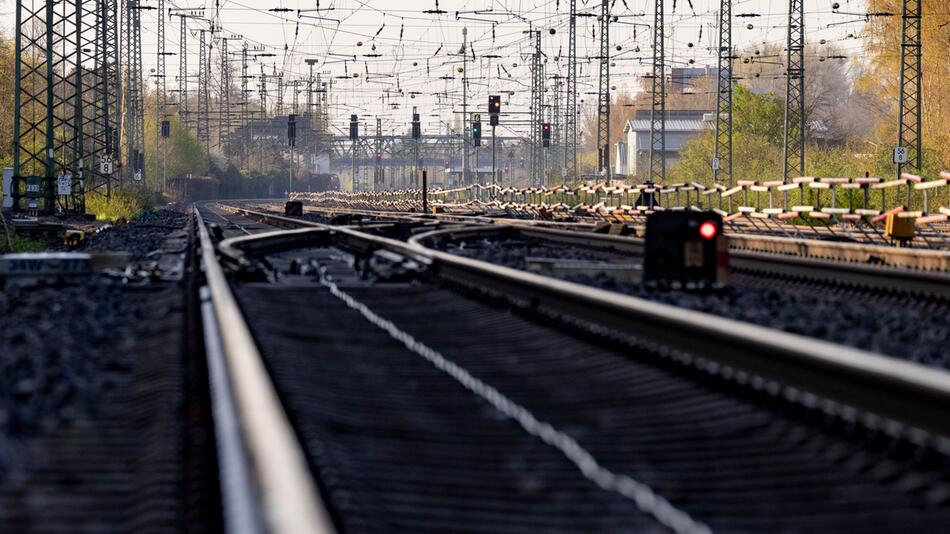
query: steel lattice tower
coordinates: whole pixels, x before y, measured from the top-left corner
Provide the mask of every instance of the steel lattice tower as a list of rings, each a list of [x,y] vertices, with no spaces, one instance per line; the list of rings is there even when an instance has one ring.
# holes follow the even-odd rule
[[[568,67],[566,95],[567,99],[565,112],[566,116],[565,133],[566,144],[565,151],[565,167],[568,175],[564,178],[570,177],[573,181],[577,180],[577,68],[576,17],[576,0],[570,0],[569,34]]]
[[[543,164],[542,159],[543,155],[542,149],[543,95],[543,65],[541,59],[541,31],[531,31],[535,39],[535,49],[532,56],[531,73],[532,77],[531,94],[531,124],[530,129],[531,163],[530,167],[532,187],[540,187],[543,182],[543,178],[540,174]]]
[[[119,104],[121,82],[120,78],[118,37],[117,0],[97,0],[93,3],[86,0],[83,4],[83,18],[82,47],[85,52],[92,55],[91,65],[87,63],[83,66],[85,79],[83,90],[84,167],[88,170],[84,177],[84,188],[87,192],[104,188],[107,197],[111,195],[112,183],[112,171],[118,146],[117,128],[120,123],[121,111]]]
[[[467,27],[463,27],[462,31],[463,41],[461,49],[462,61],[462,148],[462,159],[461,164],[462,178],[461,183],[464,184],[468,183],[470,157],[470,144],[469,140],[470,128],[468,109],[468,105],[467,56],[468,52],[467,33]],[[477,174],[477,163],[476,165],[476,176]]]
[[[241,56],[241,113],[240,117],[241,137],[241,145],[240,152],[241,156],[242,168],[247,169],[248,133],[248,105],[250,97],[250,90],[248,86],[249,75],[248,70],[248,48],[246,40],[242,45]]]
[[[561,121],[562,121],[560,105],[561,97],[560,93],[562,85],[562,78],[558,73],[552,76],[554,88],[554,95],[551,106],[550,119],[552,132],[551,147],[548,151],[552,153],[550,159],[554,161],[552,167],[556,164],[560,158],[558,152],[563,150],[563,140],[561,134]],[[553,167],[550,174],[555,175]]]
[[[144,96],[141,41],[141,9],[138,0],[128,0],[124,11],[127,70],[126,78],[124,138],[126,149],[125,167],[127,176],[137,175],[144,181]]]
[[[665,87],[664,15],[664,9],[663,0],[656,0],[653,37],[653,58],[651,119],[650,136],[651,140],[650,155],[650,173],[649,180],[656,184],[664,183],[666,176],[666,147],[665,128],[666,124]]]
[[[157,115],[160,119],[157,123],[157,128],[160,128],[160,120],[164,119],[167,115],[166,108],[167,101],[166,94],[167,87],[166,80],[166,55],[165,18],[166,14],[165,9],[165,0],[158,0],[157,33],[157,65],[156,69],[157,95]]]
[[[898,146],[906,149],[906,163],[897,163],[897,178],[904,172],[919,174],[922,168],[921,103],[922,77],[921,54],[921,18],[922,12],[920,0],[904,0],[902,8],[901,73],[899,105],[899,123]]]
[[[188,52],[187,45],[188,37],[187,18],[183,15],[179,15],[180,29],[179,54],[179,113],[183,122],[187,128],[189,123],[188,104]]]
[[[291,109],[290,114],[299,114],[299,84],[300,80],[296,80],[296,79],[291,81],[292,93],[292,105]]]
[[[261,120],[265,119],[267,114],[267,76],[264,70],[264,66],[260,65],[261,71],[260,77],[259,92]]]
[[[722,0],[719,15],[719,35],[717,85],[717,107],[715,141],[715,150],[713,164],[713,180],[715,184],[726,183],[731,186],[733,182],[733,169],[732,165],[733,145],[733,122],[732,118],[733,104],[733,62],[732,39],[732,2],[728,0]]]
[[[785,114],[784,169],[783,177],[785,182],[789,182],[794,178],[804,176],[805,140],[804,61],[804,15],[803,0],[789,0],[789,14],[787,39],[786,78],[787,82]]]
[[[219,108],[219,147],[225,156],[229,157],[231,148],[230,145],[230,135],[232,126],[231,121],[231,99],[232,81],[229,52],[229,40],[239,40],[239,37],[234,36],[226,37],[222,35],[219,50],[221,61]]]
[[[601,6],[600,49],[600,60],[598,102],[598,143],[597,143],[600,167],[607,183],[612,179],[612,173],[610,169],[610,131],[609,127],[610,121],[610,108],[609,75],[610,69],[609,46],[609,0],[602,0]]]
[[[67,211],[82,207],[82,171],[84,151],[83,127],[84,123],[82,66],[83,6],[75,1],[45,2],[19,0],[16,4],[16,47],[14,101],[14,179],[12,195],[16,212],[25,209],[53,213],[58,205]],[[69,184],[64,195],[60,195],[57,180],[59,176],[69,176]]]
[[[285,88],[283,76],[282,72],[277,75],[277,92],[276,103],[275,116],[282,116],[284,109],[284,96]]]
[[[199,29],[199,48],[198,101],[197,134],[198,141],[202,144],[206,152],[206,156],[210,156],[210,55],[210,48],[205,37],[209,30]]]

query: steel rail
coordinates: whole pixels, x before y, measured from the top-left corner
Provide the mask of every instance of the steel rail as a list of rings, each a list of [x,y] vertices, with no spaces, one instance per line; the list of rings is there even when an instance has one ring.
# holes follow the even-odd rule
[[[760,252],[733,248],[734,236],[730,235],[730,268],[753,271],[775,276],[797,277],[819,281],[826,281],[890,292],[897,291],[928,297],[950,298],[950,274],[924,270],[915,270],[870,264],[866,262],[829,261],[810,257],[803,257],[767,252]],[[478,237],[519,237],[593,249],[619,251],[634,255],[643,255],[644,239],[531,227],[493,225],[489,227],[476,227],[441,229],[420,234],[409,239],[409,243],[425,248],[432,248],[447,241]],[[944,253],[945,260],[950,264],[950,254]]]
[[[933,251],[916,251],[912,254],[906,254],[906,250],[852,245],[846,248],[826,248],[825,244],[775,238],[763,238],[763,242],[775,240],[793,243],[775,245],[805,250],[810,246],[826,250],[847,250],[850,260],[832,261],[816,257],[750,250],[747,237],[730,234],[730,264],[732,268],[753,271],[773,276],[794,277],[891,292],[896,291],[927,297],[950,299],[950,275],[942,270],[915,269],[870,263],[870,259],[879,258],[892,249],[904,259],[896,263],[911,264],[910,258],[921,257],[921,267],[945,262],[950,272],[950,254]],[[644,242],[642,238],[624,237],[535,226],[492,224],[435,230],[412,237],[409,242],[428,249],[438,241],[477,237],[488,237],[514,234],[529,238],[595,249],[609,249],[642,256]],[[326,225],[261,212],[240,207],[224,206],[236,213],[287,228],[322,227]],[[731,244],[736,241],[743,243],[736,251]],[[428,219],[416,218],[421,222]]]
[[[223,458],[221,464],[231,466],[241,462],[248,466],[253,485],[242,494],[254,496],[262,524],[261,531],[278,534],[309,534],[332,533],[336,531],[319,493],[303,451],[279,399],[217,257],[215,248],[199,211],[194,209],[199,232],[201,257],[209,296],[206,316],[214,322],[205,326],[212,346],[209,368],[226,372],[228,390],[220,390],[214,407],[226,413],[215,412],[215,421],[232,421],[231,431],[216,426],[218,440],[233,439],[233,425],[238,426],[246,458]],[[259,532],[256,526],[233,522],[227,526],[231,532]],[[232,509],[247,505],[244,501],[230,504]],[[239,509],[232,519],[247,517]],[[231,448],[229,455],[241,454],[241,450]],[[223,495],[228,496],[233,490],[222,488]],[[214,354],[223,355],[223,362],[214,358]]]
[[[950,451],[950,373],[843,346],[589,287],[503,267],[349,229],[328,227],[298,232],[296,238],[312,244],[313,235],[322,232],[343,249],[368,254],[382,248],[426,263],[431,277],[453,285],[459,285],[520,303],[543,313],[553,314],[628,335],[678,362],[729,378],[856,422]],[[264,250],[277,239],[285,250],[295,245],[279,232],[236,238],[223,242],[223,249],[235,255],[253,249]]]
[[[824,265],[834,263],[891,267],[908,270],[950,273],[950,252],[937,250],[901,248],[862,243],[848,243],[825,241],[817,239],[797,239],[764,235],[755,235],[727,232],[733,257],[748,253],[772,254],[788,258],[794,257],[819,261]],[[611,238],[605,234],[593,234],[595,225],[582,222],[563,222],[532,220],[504,219],[476,216],[437,214],[429,215],[340,208],[315,207],[307,205],[313,211],[326,214],[347,214],[375,217],[384,220],[411,222],[428,222],[435,221],[463,223],[481,226],[512,226],[556,232],[560,230]],[[248,213],[256,213],[262,216],[271,215],[251,209],[230,206]],[[644,228],[640,226],[635,229],[635,235],[642,235]],[[642,238],[625,237],[638,243],[642,246]]]

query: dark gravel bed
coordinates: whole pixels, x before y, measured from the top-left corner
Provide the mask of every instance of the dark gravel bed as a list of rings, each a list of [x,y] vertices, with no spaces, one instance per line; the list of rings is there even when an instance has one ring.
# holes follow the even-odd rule
[[[548,243],[511,239],[500,240],[474,239],[446,244],[443,250],[453,254],[501,265],[517,269],[525,269],[527,257],[596,261],[629,261],[640,256],[604,251],[594,251],[579,247],[570,247]]]
[[[654,289],[639,283],[620,282],[606,276],[571,276],[566,279],[577,283],[751,323],[905,359],[919,363],[950,369],[950,326],[946,319],[946,305],[912,302],[855,294],[813,284],[798,284],[751,276],[733,274],[728,287],[716,291],[696,292]],[[458,245],[452,244],[443,247],[446,252],[524,270],[526,256],[584,260],[603,259],[603,255],[581,248],[542,244],[530,244],[519,240],[479,241],[471,240]]]
[[[156,532],[207,531],[216,513],[204,500],[214,494],[195,489],[214,473],[214,459],[203,457],[214,445],[203,425],[208,425],[190,377],[191,360],[185,358],[188,307],[183,281],[158,281],[155,272],[174,280],[183,269],[181,252],[149,253],[162,247],[166,234],[177,233],[174,243],[180,242],[186,216],[176,213],[160,213],[155,221],[143,221],[101,232],[90,239],[84,250],[133,250],[133,259],[155,259],[154,267],[143,277],[141,270],[131,269],[65,279],[11,280],[0,286],[0,532]],[[186,458],[201,455],[204,466],[196,472]],[[208,508],[196,516],[194,507]]]
[[[142,261],[148,259],[150,253],[159,249],[166,235],[185,226],[188,217],[184,213],[168,210],[160,210],[150,213],[144,218],[131,221],[125,225],[104,227],[94,234],[87,237],[86,242],[76,250],[84,252],[128,252],[132,261]]]
[[[174,284],[152,284],[133,288],[103,277],[65,285],[47,285],[5,289],[0,295],[0,525],[0,532],[129,532],[145,527],[174,532],[183,524],[185,503],[180,497],[184,475],[179,460],[183,434],[182,291]]]

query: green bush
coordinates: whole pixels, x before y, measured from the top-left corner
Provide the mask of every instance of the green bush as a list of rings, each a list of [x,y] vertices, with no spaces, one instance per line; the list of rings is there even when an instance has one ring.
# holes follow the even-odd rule
[[[95,215],[98,220],[118,221],[123,219],[127,221],[136,218],[146,211],[154,208],[154,200],[151,194],[146,189],[138,187],[131,187],[113,191],[108,199],[105,194],[96,193],[86,195],[86,211]]]

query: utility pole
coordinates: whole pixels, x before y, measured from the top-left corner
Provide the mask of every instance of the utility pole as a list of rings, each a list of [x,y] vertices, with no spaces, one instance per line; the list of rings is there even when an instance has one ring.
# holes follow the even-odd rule
[[[380,191],[382,184],[382,170],[381,166],[382,148],[382,137],[381,118],[377,117],[376,120],[375,159],[374,178],[374,191]]]
[[[530,182],[532,187],[540,187],[543,182],[543,160],[542,141],[543,103],[543,87],[544,83],[543,66],[541,59],[541,30],[529,30],[529,34],[533,37],[535,42],[531,71],[532,76],[531,97],[531,144]]]
[[[602,0],[601,4],[600,29],[600,60],[598,102],[598,146],[599,160],[602,176],[608,185],[613,177],[610,168],[610,132],[609,128],[610,104],[609,80],[610,70],[609,45],[609,6],[610,0]]]
[[[187,42],[188,38],[187,17],[183,14],[179,14],[180,30],[179,53],[179,112],[182,121],[187,129],[189,120],[188,109],[188,57]]]
[[[263,64],[260,64],[260,71],[259,97],[260,103],[260,116],[259,125],[263,125],[266,119],[267,113],[267,76],[265,72]],[[263,143],[259,133],[256,143],[259,154],[259,170],[262,174],[264,170],[263,147]]]
[[[565,136],[567,142],[565,152],[565,166],[567,175],[575,184],[578,178],[577,167],[577,71],[576,17],[576,0],[570,0],[569,39],[567,93]]]
[[[246,170],[248,166],[247,156],[248,146],[248,105],[250,97],[250,91],[248,87],[248,81],[249,77],[248,70],[248,47],[246,41],[242,43],[241,56],[241,114],[240,118],[241,136],[241,149],[240,147],[242,169]]]
[[[650,176],[650,181],[655,184],[661,184],[665,182],[666,169],[665,152],[665,128],[666,124],[665,93],[665,65],[664,42],[664,9],[663,0],[655,0],[655,9],[653,43],[653,67],[652,90],[651,123]]]
[[[93,184],[86,190],[93,190],[101,187],[105,188],[107,198],[111,198],[115,161],[119,146],[117,133],[121,118],[121,111],[119,103],[121,96],[121,83],[119,37],[118,0],[98,0],[93,8],[96,33],[91,41],[84,46],[95,51],[94,74],[92,78],[94,86],[86,105],[93,110],[92,126],[93,150],[92,172]]]
[[[462,27],[463,42],[461,52],[463,61],[462,74],[462,89],[463,93],[462,112],[462,143],[463,147],[462,162],[462,184],[468,183],[469,149],[468,134],[469,124],[467,106],[467,27]]]
[[[125,133],[126,151],[125,176],[144,183],[145,176],[144,167],[144,98],[141,35],[141,8],[138,0],[127,0],[125,12],[125,35],[128,65],[127,70],[125,112]]]
[[[733,87],[732,14],[732,0],[721,0],[720,4],[719,21],[717,92],[717,107],[714,157],[712,162],[713,174],[713,180],[715,184],[726,183],[731,187],[733,183],[733,172],[732,163],[733,147],[732,143],[733,137],[732,105]]]
[[[276,104],[275,115],[279,116],[283,114],[284,108],[284,83],[283,72],[277,74],[277,95]]]
[[[157,66],[156,70],[157,94],[156,124],[162,141],[162,193],[166,192],[167,186],[167,138],[164,131],[164,125],[168,118],[166,106],[167,100],[166,59],[165,18],[166,14],[165,7],[165,0],[158,0],[157,33]]]
[[[563,146],[560,131],[561,127],[560,96],[561,88],[563,84],[561,80],[562,78],[558,73],[552,76],[554,82],[554,88],[553,109],[550,115],[551,122],[553,126],[552,139],[552,158],[555,162],[552,166],[551,174],[554,175],[553,167],[555,167],[559,160],[557,151],[563,150]],[[563,165],[561,170],[564,171]]]
[[[209,119],[210,95],[210,50],[207,45],[206,36],[209,30],[199,29],[199,46],[200,50],[199,59],[199,72],[198,81],[199,87],[197,135],[199,142],[203,144],[207,160],[210,165],[210,123]]]
[[[218,145],[226,159],[230,157],[230,142],[231,120],[230,110],[231,106],[230,96],[231,92],[231,77],[229,51],[229,46],[228,42],[232,40],[240,40],[239,36],[232,35],[227,37],[222,34],[220,41],[220,45],[219,52],[221,60],[219,111],[219,128]]]
[[[789,0],[789,11],[787,41],[786,104],[785,109],[784,180],[787,183],[804,174],[805,146],[805,138],[804,63],[804,17],[803,0]]]
[[[904,172],[919,174],[922,168],[921,101],[922,76],[921,59],[921,20],[922,12],[920,0],[903,0],[902,7],[901,77],[899,103],[899,127],[898,146],[895,150],[894,159],[897,164],[897,179]],[[910,188],[908,188],[908,209],[909,205]]]
[[[192,118],[189,106],[188,42],[190,32],[188,26],[188,19],[194,19],[202,22],[206,21],[203,9],[183,9],[173,8],[169,10],[169,17],[178,17],[180,24],[179,51],[179,113],[186,128],[191,127]],[[199,53],[199,71],[201,67],[203,46]],[[196,120],[194,125],[196,132],[201,128]],[[201,90],[199,86],[199,102],[201,95]]]
[[[157,50],[156,65],[157,105],[157,116],[164,119],[166,112],[165,108],[166,102],[166,52],[165,19],[166,14],[165,7],[165,0],[158,0],[157,29]]]
[[[351,114],[349,126],[349,138],[351,142],[351,171],[353,183],[353,191],[356,192],[360,190],[359,181],[356,164],[356,157],[359,139],[359,129],[358,116],[355,114]]]

